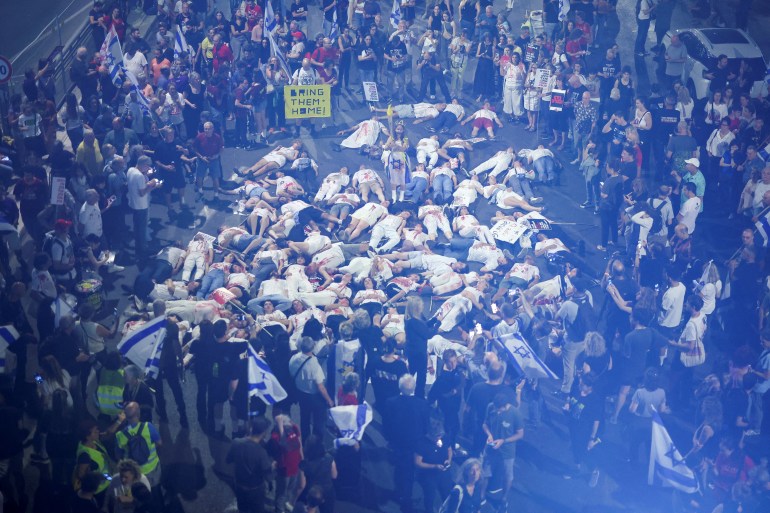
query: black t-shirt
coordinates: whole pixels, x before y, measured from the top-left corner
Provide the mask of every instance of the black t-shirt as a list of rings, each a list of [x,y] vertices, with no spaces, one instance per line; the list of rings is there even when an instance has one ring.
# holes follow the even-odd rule
[[[398,36],[388,43],[386,51],[391,58],[395,59],[395,62],[388,60],[388,70],[394,72],[402,72],[409,68],[409,57],[406,45]]]
[[[417,445],[415,453],[421,456],[424,463],[429,464],[442,464],[449,459],[449,444],[442,437],[435,441],[425,436]]]
[[[169,143],[162,139],[157,145],[155,149],[154,157],[156,161],[162,163],[160,164],[169,165],[174,164],[175,166],[180,164],[180,157],[181,153],[177,148],[178,144],[180,147],[182,142],[175,140]]]
[[[741,388],[733,388],[725,391],[723,403],[724,405],[724,426],[729,432],[735,435],[741,435],[745,428],[736,425],[736,421],[740,418],[746,421],[749,404],[749,397]]]
[[[709,87],[711,92],[722,91],[726,88],[729,70],[727,67],[723,68],[717,67],[710,71],[714,77],[711,81]]]
[[[653,131],[660,141],[666,142],[671,135],[675,133],[678,124],[681,118],[681,113],[675,109],[662,108],[653,111],[654,118],[653,125]]]
[[[635,329],[625,335],[623,342],[622,353],[623,359],[618,362],[624,383],[628,385],[636,385],[642,377],[646,368],[651,367],[659,367],[659,362],[658,357],[661,348],[667,346],[667,340],[658,332],[650,328],[644,328],[642,329]]]
[[[576,436],[575,443],[582,443],[587,444],[591,436],[594,422],[600,421],[600,427],[597,433],[597,437],[601,431],[601,422],[604,416],[604,398],[593,392],[586,396],[582,396],[578,394],[569,398],[569,421],[573,428]]]
[[[480,426],[485,418],[488,406],[497,394],[501,392],[509,391],[511,389],[502,384],[493,385],[485,382],[473,384],[466,399],[466,404]]]
[[[327,21],[332,22],[334,21],[334,15],[336,8],[332,8],[327,11],[324,11],[324,17]],[[324,9],[328,8],[336,0],[323,0],[322,7]]]
[[[457,367],[454,371],[441,370],[427,397],[430,404],[437,402],[441,410],[455,415],[459,410],[461,397],[462,375]]]
[[[76,495],[74,495],[71,503],[72,507],[72,511],[78,513],[100,513],[101,511],[97,504],[96,500],[94,498],[88,499],[82,498]]]
[[[293,2],[290,7],[291,18],[295,20],[306,21],[308,17],[299,17],[296,15],[307,13],[308,11],[307,0],[300,0],[300,3]]]
[[[234,478],[237,486],[245,488],[256,488],[263,487],[270,476],[272,471],[272,460],[263,445],[248,438],[238,438],[233,441],[226,458],[228,462],[234,464]]]
[[[409,372],[406,363],[402,360],[398,359],[392,362],[386,362],[379,358],[375,358],[370,364],[369,374],[372,380],[372,386],[375,397],[375,402],[381,407],[386,400],[399,394],[398,382],[399,378]]]

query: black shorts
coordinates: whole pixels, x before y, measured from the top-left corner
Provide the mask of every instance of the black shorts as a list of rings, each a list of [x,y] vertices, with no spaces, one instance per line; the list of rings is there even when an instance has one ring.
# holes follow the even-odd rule
[[[235,489],[235,493],[238,511],[241,513],[263,513],[265,510],[265,492],[264,487],[250,488],[248,489],[240,487],[236,485]]]

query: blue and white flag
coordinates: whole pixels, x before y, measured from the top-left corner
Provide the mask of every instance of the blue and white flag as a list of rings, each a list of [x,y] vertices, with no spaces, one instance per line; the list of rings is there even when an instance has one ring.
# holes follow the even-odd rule
[[[371,405],[370,407],[366,402],[360,405],[336,406],[329,409],[329,415],[333,422],[340,432],[341,436],[335,440],[335,446],[352,445],[361,441],[365,429],[372,420],[373,416]]]
[[[157,317],[126,334],[117,347],[121,355],[139,367],[144,369],[145,375],[150,378],[157,378],[158,372],[158,364],[166,332],[166,327],[167,321],[165,317]]]
[[[571,8],[570,0],[559,0],[559,5],[558,19],[561,23],[565,20]]]
[[[285,399],[288,395],[268,365],[257,353],[251,345],[247,343],[248,349],[248,395],[258,397],[267,404],[272,405]]]
[[[186,54],[189,56],[190,50],[184,34],[182,30],[180,25],[177,25],[177,28],[175,36],[174,52],[174,56],[175,60],[180,58],[181,55]]]
[[[546,366],[546,365],[531,348],[519,333],[502,335],[499,339],[519,373],[529,379],[538,379],[542,378],[557,379],[556,374]]]
[[[123,65],[123,55],[121,45],[117,33],[113,24],[108,32],[99,53],[104,59],[103,63],[108,70],[112,81],[116,86],[120,87],[122,83],[121,72],[124,70]]]
[[[402,13],[400,7],[400,0],[393,0],[393,4],[392,11],[390,15],[390,22],[393,28],[397,28],[399,23],[402,18]]]
[[[265,3],[264,28],[264,33],[268,34],[272,34],[276,26],[276,21],[274,12],[271,1],[267,0]]]
[[[150,114],[150,103],[149,99],[145,96],[142,90],[139,85],[137,77],[131,72],[126,70],[125,75],[131,83],[131,90],[136,93],[137,100],[142,110],[149,114]]]
[[[648,475],[648,485],[659,484],[672,487],[683,492],[692,494],[699,491],[699,485],[694,473],[686,464],[680,453],[675,446],[661,419],[659,413],[653,409],[652,420],[652,431],[651,448]]]
[[[336,7],[333,13],[332,25],[328,37],[334,42],[339,36],[339,28]]]
[[[0,327],[0,373],[4,373],[6,366],[6,356],[8,347],[18,340],[19,334],[15,328],[11,325]]]
[[[278,46],[272,34],[268,32],[267,36],[270,43],[271,56],[275,57],[279,62],[282,69],[288,78],[291,79],[292,75],[290,68],[286,59],[283,53]]]
[[[766,248],[770,246],[770,207],[763,209],[757,216],[757,220],[755,224],[755,228],[757,233],[761,238],[761,245]]]

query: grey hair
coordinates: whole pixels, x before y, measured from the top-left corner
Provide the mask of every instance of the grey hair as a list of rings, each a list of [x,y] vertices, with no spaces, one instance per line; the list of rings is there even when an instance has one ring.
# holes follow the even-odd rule
[[[408,297],[405,312],[405,319],[411,319],[415,318],[419,319],[422,318],[422,314],[424,309],[424,305],[423,300],[419,297],[413,297]]]
[[[143,165],[145,165],[151,167],[152,165],[152,160],[149,156],[143,155],[138,158],[136,163],[137,167]]]
[[[339,332],[342,339],[348,340],[352,338],[354,329],[351,322],[344,322],[339,325]]]
[[[124,367],[124,375],[128,378],[132,378],[140,381],[143,377],[143,371],[136,365],[131,364]]]
[[[307,336],[302,336],[299,347],[302,353],[308,353],[312,352],[315,347],[316,343],[312,338]]]
[[[369,316],[368,312],[362,309],[358,309],[354,314],[353,320],[352,322],[354,327],[358,329],[365,329],[371,327],[371,319]]]
[[[482,466],[481,460],[474,458],[468,458],[462,465],[459,472],[458,477],[458,484],[463,485],[473,484],[471,473],[472,468],[478,466],[480,470]]]
[[[586,356],[600,356],[606,353],[606,343],[604,337],[597,332],[591,331],[586,334],[585,341],[586,346],[585,351]]]
[[[399,390],[402,395],[409,396],[413,396],[415,392],[416,386],[416,380],[414,376],[410,374],[403,374],[399,379],[398,386],[399,384]]]

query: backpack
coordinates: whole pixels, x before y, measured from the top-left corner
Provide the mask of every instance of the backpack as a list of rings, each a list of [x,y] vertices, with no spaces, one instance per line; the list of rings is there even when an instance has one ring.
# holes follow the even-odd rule
[[[565,328],[571,342],[582,342],[588,332],[596,327],[597,323],[596,315],[590,302],[587,295],[583,299],[573,298],[569,300],[577,304],[578,310],[575,318],[572,323],[565,323]]]
[[[658,234],[661,230],[663,228],[662,209],[666,203],[664,199],[657,207],[653,207],[652,202],[654,198],[648,199],[648,205],[652,208],[650,215],[653,221],[650,233],[654,234]]]
[[[133,460],[141,466],[145,464],[149,461],[150,453],[150,449],[147,442],[142,434],[146,427],[146,423],[142,422],[136,432],[137,433],[131,434],[126,430],[127,442],[126,446],[127,448],[128,457]]]
[[[59,244],[62,249],[62,254],[64,254],[65,248],[64,244],[60,239],[56,238],[53,232],[48,232],[45,236],[42,246],[42,252],[48,254],[51,259],[55,261],[52,251],[55,244]]]
[[[455,485],[450,493],[444,501],[441,506],[438,513],[456,513],[458,512],[463,499],[464,493],[461,485]],[[459,491],[458,492],[458,499],[455,507],[450,510],[451,502],[455,490]]]

